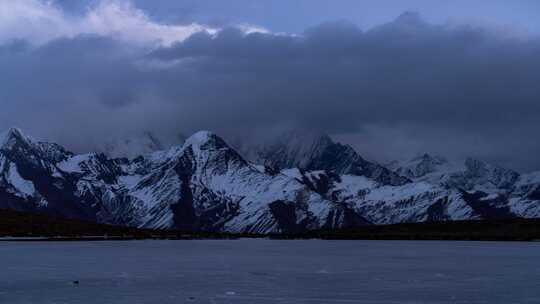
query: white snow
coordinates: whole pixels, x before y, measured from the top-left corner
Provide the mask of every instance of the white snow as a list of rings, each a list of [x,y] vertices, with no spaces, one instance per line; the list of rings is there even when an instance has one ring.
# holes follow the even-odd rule
[[[127,189],[131,190],[136,187],[138,183],[142,181],[143,177],[144,176],[138,175],[125,175],[119,177],[119,184],[123,186]]]
[[[356,195],[359,191],[367,189],[372,189],[376,187],[377,183],[363,176],[345,175],[341,176],[341,182],[335,184],[335,190],[343,191],[351,195]]]
[[[486,201],[495,199],[499,197],[499,193],[491,193],[486,196],[480,199],[483,201]]]
[[[535,184],[540,184],[540,171],[536,172],[535,172],[524,174],[521,175],[520,178],[516,184],[518,187],[521,186]]]
[[[25,179],[21,177],[19,173],[15,164],[11,162],[9,169],[9,174],[7,179],[10,184],[24,196],[29,197],[34,195],[36,190],[35,189],[33,182]]]
[[[166,202],[170,204],[176,203],[180,197],[181,182],[174,170],[168,170],[163,177],[152,183],[147,187],[139,186],[139,184],[147,179],[154,179],[154,175],[142,176],[123,176],[119,178],[119,183],[127,189],[129,190],[128,194],[136,198],[141,202],[143,207],[149,210],[161,202]]]
[[[281,171],[281,173],[289,177],[294,178],[301,180],[302,180],[302,174],[298,168],[293,168],[289,169],[285,169]]]
[[[89,160],[92,154],[83,154],[81,155],[76,155],[64,161],[57,164],[57,167],[63,171],[69,173],[84,173],[84,171],[82,167],[81,168],[81,163],[82,163]]]
[[[194,134],[187,139],[183,145],[184,149],[191,146],[193,149],[195,154],[198,155],[200,152],[200,146],[204,144],[210,140],[212,136],[214,136],[212,132],[206,131],[199,131]]]
[[[266,167],[263,165],[251,164],[253,168],[254,168],[261,173],[265,173],[266,171]]]
[[[540,218],[540,201],[531,200],[529,199],[525,199],[521,197],[511,197],[509,201],[509,206],[511,211],[517,215],[522,217],[531,218]]]
[[[24,134],[20,129],[16,128],[11,128],[6,131],[0,133],[0,147],[4,147],[9,148],[9,146],[13,144],[15,139],[17,138],[22,140],[26,142],[27,143],[32,143],[33,139],[25,135]]]

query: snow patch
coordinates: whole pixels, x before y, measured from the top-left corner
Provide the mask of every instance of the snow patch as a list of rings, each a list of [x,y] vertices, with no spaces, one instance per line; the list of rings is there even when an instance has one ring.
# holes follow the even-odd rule
[[[84,173],[84,171],[82,167],[81,168],[81,163],[82,163],[89,160],[91,156],[91,154],[85,154],[81,155],[77,155],[70,158],[57,164],[57,167],[63,171],[69,173]]]
[[[19,173],[15,164],[11,162],[9,169],[8,182],[17,190],[24,195],[22,196],[24,197],[28,197],[33,196],[36,190],[35,189],[33,182],[25,179],[21,177]]]
[[[285,169],[281,171],[281,173],[288,177],[295,178],[301,180],[302,180],[303,176],[299,169],[297,168],[292,168],[290,169]]]

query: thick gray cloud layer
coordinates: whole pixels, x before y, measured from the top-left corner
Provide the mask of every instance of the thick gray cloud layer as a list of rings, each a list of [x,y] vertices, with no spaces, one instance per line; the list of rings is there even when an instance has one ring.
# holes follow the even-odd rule
[[[349,20],[359,25],[363,28],[367,28],[387,22],[405,11],[416,11],[420,13],[431,22],[439,23],[464,21],[501,26],[509,25],[536,32],[540,32],[540,19],[537,14],[540,9],[540,2],[536,0],[451,0],[338,0],[275,0],[270,1],[258,0],[231,0],[227,1],[203,0],[131,0],[139,7],[143,9],[154,18],[161,20],[175,22],[191,22],[195,21],[221,26],[229,24],[247,23],[260,25],[276,32],[302,32],[305,28],[313,26],[329,20]],[[86,7],[100,0],[52,0],[73,12],[83,12]]]
[[[197,129],[209,129],[228,135],[244,134],[256,130],[260,132],[283,125],[319,130],[352,143],[370,158],[382,161],[428,150],[453,157],[475,156],[523,170],[540,169],[540,143],[537,139],[540,123],[540,41],[530,38],[515,38],[504,33],[468,26],[440,26],[427,23],[415,14],[407,13],[392,22],[364,31],[354,25],[342,22],[325,24],[309,29],[301,35],[248,34],[232,27],[213,35],[201,32],[173,45],[151,50],[107,37],[88,35],[57,39],[40,46],[33,46],[24,41],[17,41],[0,46],[0,79],[1,127],[17,125],[40,137],[59,141],[77,150],[90,149],[102,136],[117,132],[144,130],[174,134],[180,131],[186,134]]]
[[[215,129],[224,126],[252,127],[286,123],[294,123],[336,134],[353,134],[350,139],[374,157],[397,157],[402,153],[425,150],[458,156],[472,155],[518,166],[538,166],[536,156],[540,147],[534,138],[539,129],[540,97],[540,43],[535,40],[521,40],[485,30],[464,26],[451,28],[427,24],[415,14],[409,13],[392,22],[365,32],[348,23],[329,23],[309,30],[301,37],[277,36],[262,34],[246,35],[234,30],[223,31],[216,39],[206,34],[196,34],[181,44],[154,52],[150,57],[166,61],[177,60],[181,62],[167,70],[174,82],[180,76],[183,84],[174,93],[197,102],[200,114],[209,109],[223,118],[210,120],[216,123]]]

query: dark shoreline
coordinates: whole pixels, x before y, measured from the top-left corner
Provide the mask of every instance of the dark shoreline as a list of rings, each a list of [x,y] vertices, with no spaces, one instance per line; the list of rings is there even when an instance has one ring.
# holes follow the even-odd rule
[[[352,240],[415,240],[482,241],[540,241],[540,219],[512,219],[444,222],[409,223],[375,226],[366,226],[336,230],[324,230],[301,233],[267,234],[243,234],[225,233],[140,229],[129,227],[106,225],[89,222],[58,218],[40,214],[24,213],[7,210],[0,210],[0,242],[70,241],[112,241],[135,240],[184,240],[207,239],[232,239],[249,238],[285,240],[292,239]]]

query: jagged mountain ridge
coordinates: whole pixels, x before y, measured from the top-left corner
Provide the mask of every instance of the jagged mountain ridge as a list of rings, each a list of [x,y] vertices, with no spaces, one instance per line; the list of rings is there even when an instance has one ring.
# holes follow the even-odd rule
[[[20,130],[12,129],[0,136],[0,207],[22,211],[36,211],[54,215],[136,227],[262,233],[297,232],[312,229],[329,229],[370,224],[512,217],[540,217],[540,174],[521,175],[479,162],[468,161],[465,166],[467,170],[453,172],[448,180],[437,177],[440,162],[425,166],[434,160],[420,158],[415,174],[402,177],[403,169],[389,168],[363,160],[352,148],[334,142],[329,138],[321,138],[312,146],[301,153],[291,144],[288,151],[278,146],[277,152],[269,152],[267,158],[262,157],[259,165],[249,162],[217,135],[207,132],[198,132],[186,140],[184,144],[133,159],[112,159],[101,153],[76,155],[55,144],[39,142],[25,136]],[[297,167],[284,169],[288,164]]]
[[[293,232],[309,229],[334,228],[342,226],[368,224],[365,220],[342,204],[326,200],[299,181],[282,174],[266,174],[246,161],[220,138],[208,132],[199,132],[189,138],[183,146],[179,146],[130,161],[126,159],[109,159],[103,154],[96,153],[77,155],[61,150],[55,158],[46,157],[51,151],[41,148],[45,145],[24,136],[19,130],[13,129],[6,133],[0,151],[0,159],[2,171],[0,207],[24,211],[38,211],[50,214],[122,225],[157,228],[170,228],[260,233],[275,232]]]
[[[398,174],[405,176],[415,181],[424,181],[432,183],[438,183],[446,187],[453,188],[458,188],[466,190],[492,191],[497,190],[511,190],[521,176],[518,172],[512,170],[489,164],[480,160],[472,158],[468,158],[462,163],[451,162],[440,156],[434,156],[426,153],[403,163],[394,162],[388,167]]]
[[[347,174],[365,176],[383,184],[387,184],[397,186],[411,182],[408,178],[395,173],[387,168],[376,163],[370,162],[364,159],[350,146],[335,142],[326,134],[303,133],[298,131],[285,132],[277,141],[273,141],[254,147],[246,147],[243,152],[252,162],[259,163],[280,170],[291,168],[299,168],[305,171],[324,170],[338,174]]]
[[[403,163],[394,162],[391,167],[396,173],[405,175],[412,179],[414,183],[426,183],[449,191],[458,191],[463,199],[474,209],[481,213],[491,214],[498,217],[506,215],[531,218],[540,217],[540,202],[535,194],[540,185],[540,173],[536,172],[525,174],[521,174],[513,170],[486,163],[478,159],[468,158],[462,163],[450,162],[439,156],[434,156],[426,154]],[[489,210],[494,206],[497,210]]]

